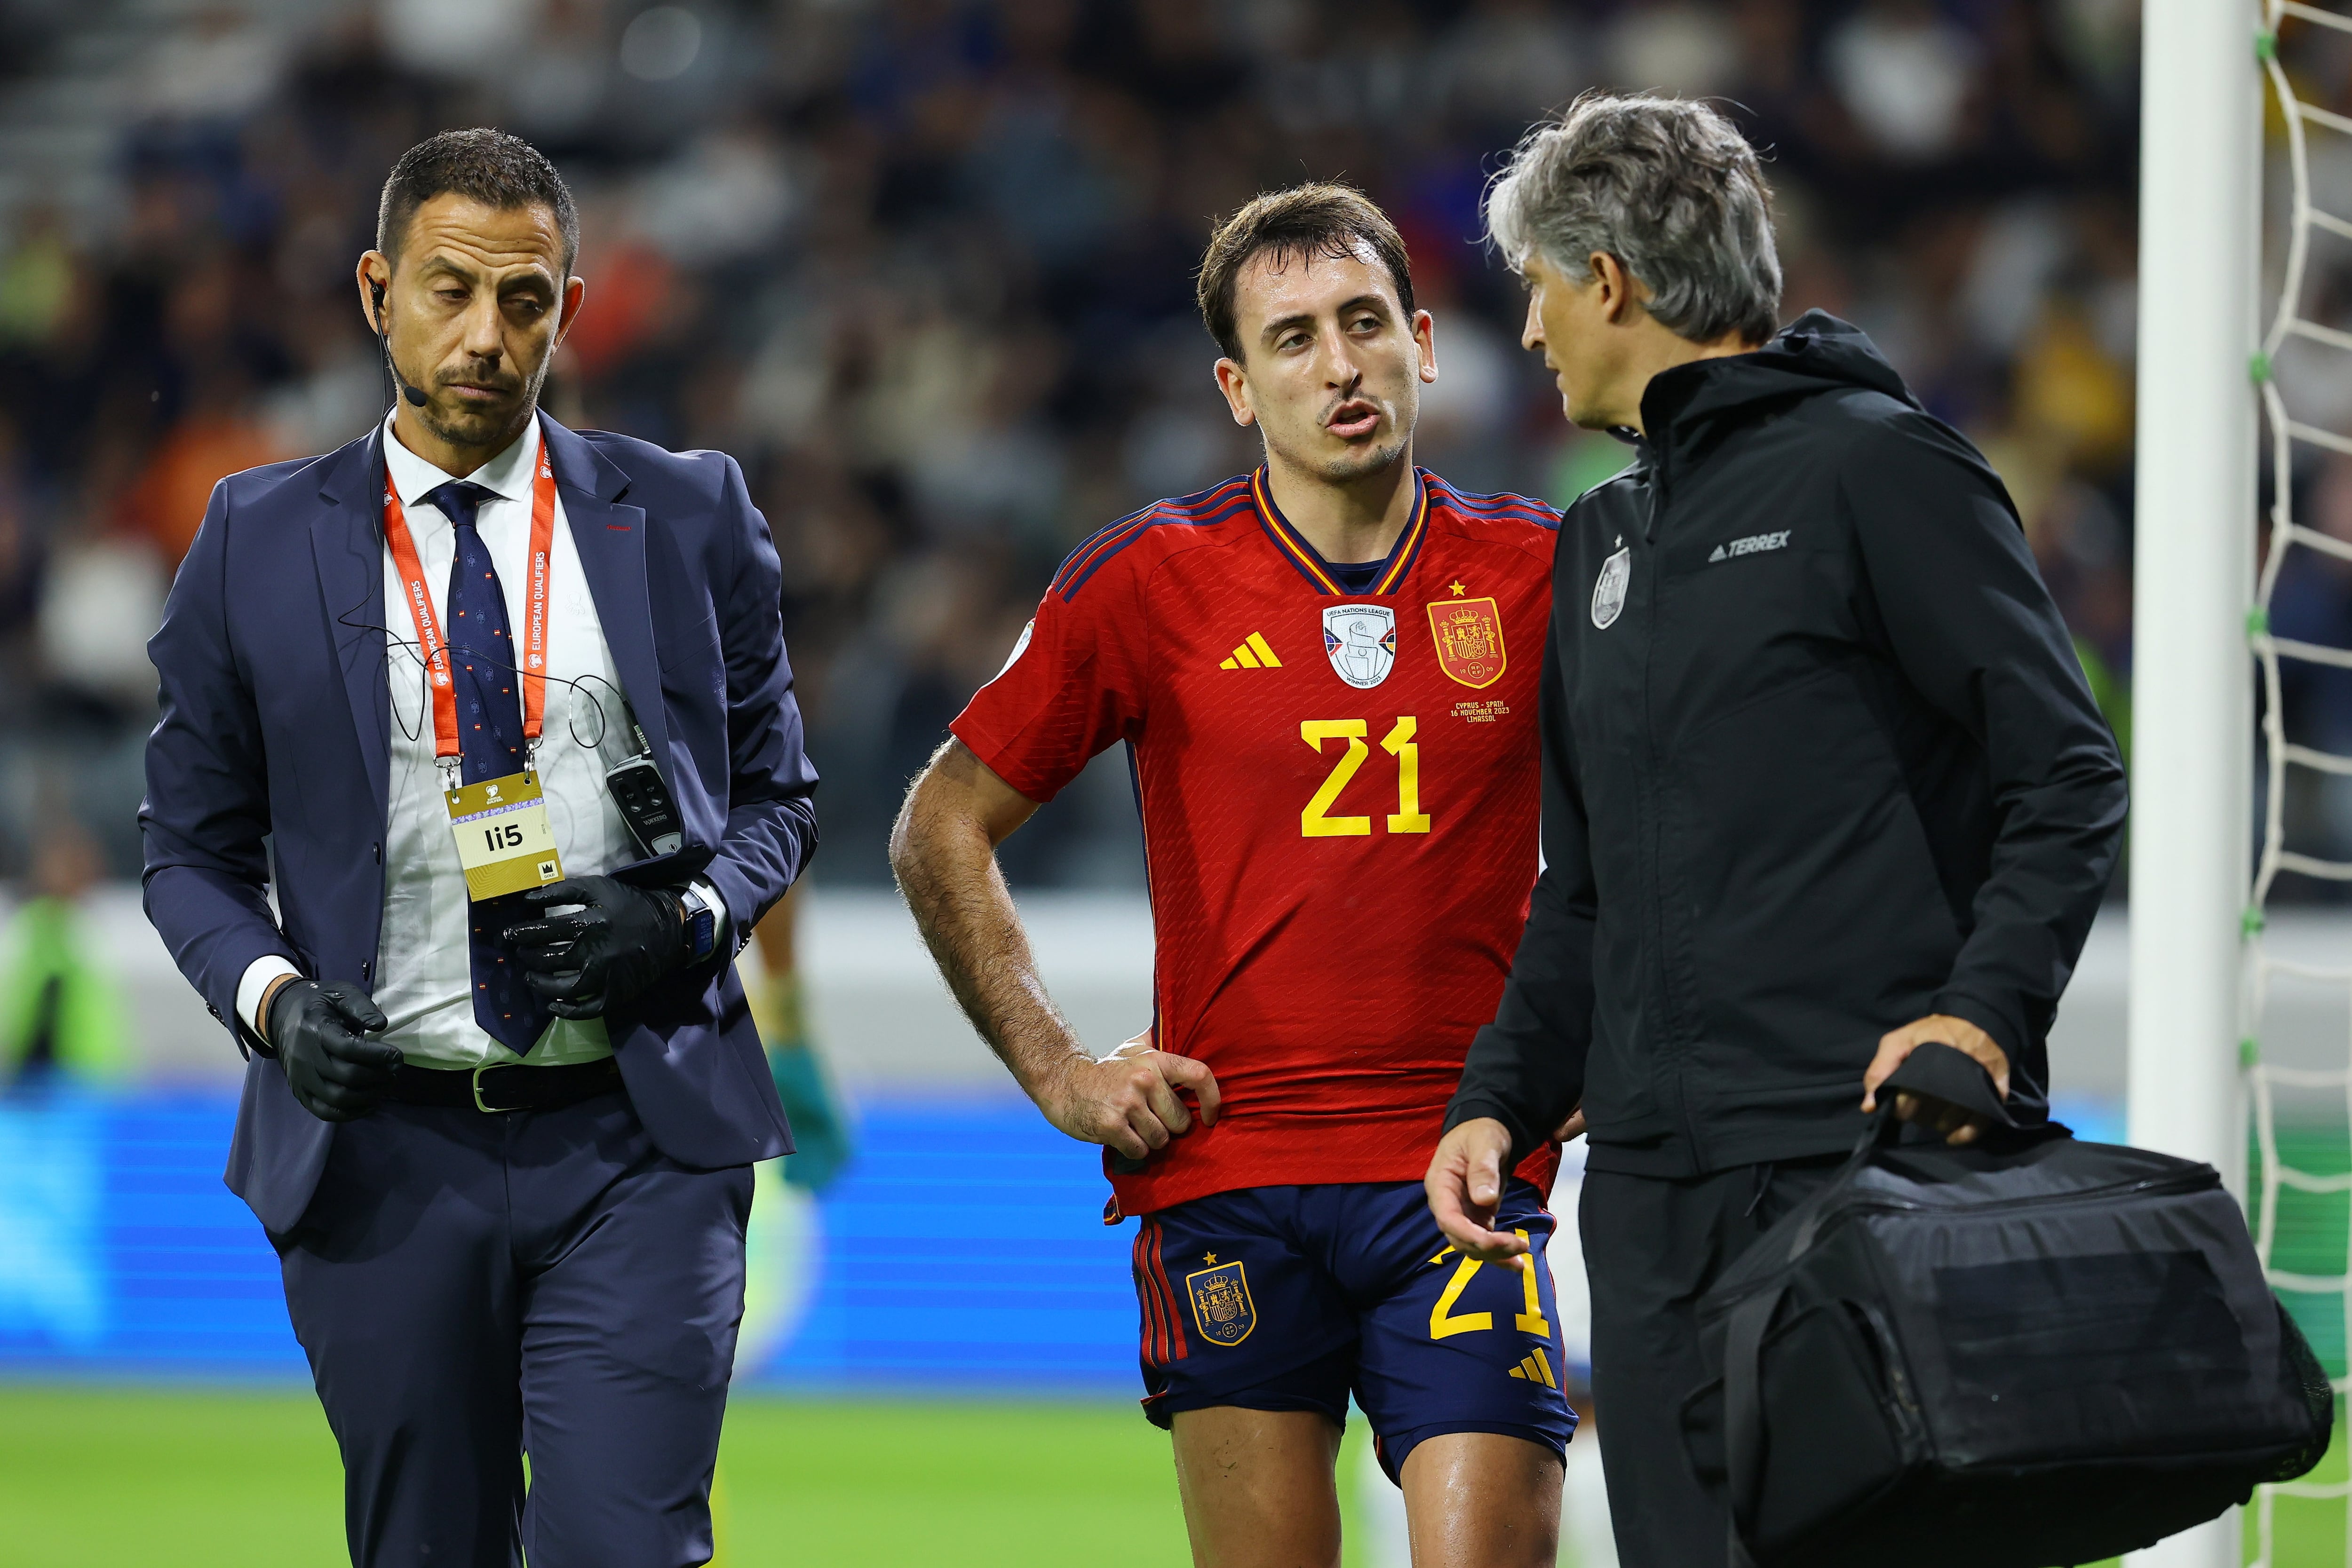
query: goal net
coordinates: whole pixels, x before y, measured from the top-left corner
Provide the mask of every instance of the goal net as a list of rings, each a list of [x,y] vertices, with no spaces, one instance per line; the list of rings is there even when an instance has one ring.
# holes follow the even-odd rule
[[[2343,1406],[2352,1318],[2352,1029],[2341,1067],[2284,1066],[2263,1060],[2263,1031],[2289,991],[2333,1002],[2352,1018],[2352,966],[2278,938],[2265,913],[2282,873],[2352,883],[2344,841],[2352,838],[2352,710],[2333,720],[2330,706],[2352,709],[2352,648],[2326,639],[2326,587],[2352,607],[2352,333],[2320,318],[2346,319],[2352,270],[2352,118],[2325,106],[2352,59],[2352,14],[2289,0],[2265,0],[2255,46],[2265,79],[2266,273],[2277,296],[2252,370],[2263,413],[2270,509],[2248,632],[2260,679],[2260,841],[2246,913],[2241,1043],[2252,1113],[2250,1219],[2268,1277],[2326,1364]],[[2253,1511],[2254,1560],[2264,1568],[2352,1560],[2352,1490],[2342,1445],[2308,1478],[2261,1490]],[[2311,501],[2345,485],[2342,503]]]

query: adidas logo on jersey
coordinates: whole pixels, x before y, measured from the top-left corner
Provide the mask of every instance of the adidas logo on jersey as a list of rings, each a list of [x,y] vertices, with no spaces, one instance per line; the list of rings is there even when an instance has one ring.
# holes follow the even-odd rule
[[[1219,668],[1230,670],[1281,667],[1282,662],[1261,634],[1254,632],[1229,657],[1221,662]]]
[[[1718,545],[1706,559],[1711,563],[1748,554],[1780,549],[1788,547],[1792,530],[1780,530],[1773,532],[1747,537]]]
[[[1510,1369],[1508,1375],[1515,1378],[1538,1382],[1556,1390],[1559,1386],[1544,1348],[1539,1345],[1517,1365]]]

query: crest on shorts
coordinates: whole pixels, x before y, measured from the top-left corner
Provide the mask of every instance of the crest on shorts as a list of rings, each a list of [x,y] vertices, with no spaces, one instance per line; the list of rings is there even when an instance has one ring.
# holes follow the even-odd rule
[[[1397,649],[1393,610],[1383,606],[1362,604],[1341,604],[1324,608],[1322,617],[1325,647],[1332,667],[1343,681],[1357,688],[1369,688],[1383,683],[1392,667]]]
[[[1492,685],[1505,671],[1507,661],[1496,601],[1492,597],[1436,601],[1426,605],[1442,671],[1457,683],[1477,689]]]
[[[1201,1336],[1211,1344],[1231,1347],[1245,1340],[1255,1325],[1255,1310],[1248,1286],[1244,1263],[1237,1260],[1193,1271],[1184,1278],[1193,1316]]]
[[[1619,617],[1626,600],[1631,570],[1630,546],[1619,549],[1605,560],[1596,582],[1591,606],[1591,619],[1595,628],[1606,630]]]

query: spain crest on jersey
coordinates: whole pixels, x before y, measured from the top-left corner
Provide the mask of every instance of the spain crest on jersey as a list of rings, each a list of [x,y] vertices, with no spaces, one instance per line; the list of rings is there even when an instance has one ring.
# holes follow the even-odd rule
[[[1392,667],[1397,649],[1393,611],[1381,605],[1343,604],[1326,607],[1322,613],[1325,647],[1332,667],[1343,681],[1358,688],[1374,687],[1385,680]]]
[[[1431,602],[1427,609],[1441,668],[1447,676],[1466,686],[1482,688],[1494,683],[1507,669],[1507,658],[1496,601],[1491,597]]]
[[[1255,1308],[1248,1288],[1244,1263],[1237,1260],[1196,1270],[1187,1275],[1185,1281],[1196,1325],[1202,1339],[1215,1345],[1230,1347],[1244,1342],[1255,1327]]]

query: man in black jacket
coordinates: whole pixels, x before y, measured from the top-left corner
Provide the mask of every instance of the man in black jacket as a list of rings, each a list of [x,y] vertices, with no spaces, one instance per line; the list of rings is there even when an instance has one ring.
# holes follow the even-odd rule
[[[1680,1406],[1701,1380],[1694,1304],[1755,1237],[1822,1181],[1864,1129],[1879,1085],[1919,1042],[1946,1041],[1981,1062],[2021,1120],[2046,1116],[2046,1031],[2116,861],[2126,810],[2124,770],[2000,481],[1968,440],[1925,413],[1862,332],[1816,311],[1773,336],[1780,287],[1767,193],[1752,150],[1715,111],[1678,100],[1591,96],[1525,141],[1488,196],[1489,232],[1532,292],[1525,340],[1556,373],[1569,419],[1631,441],[1634,465],[1572,507],[1559,535],[1542,694],[1544,868],[1497,1019],[1476,1037],[1427,1182],[1433,1212],[1465,1254],[1499,1261],[1525,1245],[1489,1228],[1504,1170],[1545,1138],[1590,1131],[1580,1221],[1592,1291],[1595,1400],[1621,1560],[1629,1568],[1692,1568],[1726,1560],[1726,1517],[1681,1454]],[[1964,1143],[1978,1131],[1957,1108],[1903,1096],[1899,1110]]]

